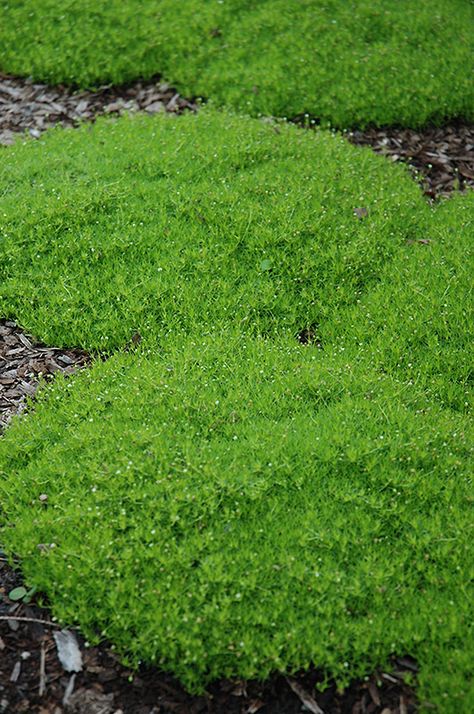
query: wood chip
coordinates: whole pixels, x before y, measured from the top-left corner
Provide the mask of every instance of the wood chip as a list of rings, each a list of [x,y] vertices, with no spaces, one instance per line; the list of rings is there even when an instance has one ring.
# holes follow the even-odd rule
[[[313,714],[324,714],[323,710],[319,706],[313,697],[295,680],[291,678],[287,677],[286,680],[292,690],[298,697],[304,706]]]
[[[46,659],[46,654],[45,645],[44,641],[41,642],[40,659],[39,686],[39,696],[42,697],[46,690],[46,665],[45,667]]]
[[[14,683],[18,681],[21,671],[21,661],[17,661],[14,666],[14,667],[10,676],[10,681]]]
[[[380,706],[381,702],[376,683],[372,680],[371,679],[368,685],[368,689],[373,702],[378,706]]]

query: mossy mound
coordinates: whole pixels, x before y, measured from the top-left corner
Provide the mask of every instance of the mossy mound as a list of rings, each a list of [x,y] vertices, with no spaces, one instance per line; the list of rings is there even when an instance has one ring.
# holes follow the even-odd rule
[[[271,670],[293,670],[314,662],[343,683],[386,661],[392,652],[409,652],[421,662],[420,694],[450,712],[468,711],[473,697],[470,680],[472,600],[469,596],[472,433],[469,417],[469,370],[465,352],[473,322],[468,312],[474,199],[468,195],[432,211],[405,170],[325,132],[310,134],[290,127],[202,111],[198,116],[126,119],[73,131],[53,131],[41,141],[6,150],[2,170],[1,308],[43,339],[116,353],[107,360],[46,390],[30,415],[17,419],[0,442],[2,541],[21,557],[26,577],[50,597],[56,616],[79,624],[90,639],[106,635],[130,662],[157,662],[194,689],[219,676],[266,677]],[[144,339],[134,352],[121,352],[136,330]]]
[[[0,309],[45,340],[107,351],[122,347],[137,329],[143,337],[161,340],[166,336],[197,329],[226,329],[230,321],[257,334],[297,333],[358,298],[379,279],[384,265],[408,240],[425,237],[430,213],[408,172],[327,132],[307,133],[292,127],[207,111],[194,116],[152,118],[141,116],[112,123],[104,120],[80,130],[53,131],[42,141],[16,146],[4,154],[0,172],[2,199]],[[369,215],[358,219],[356,209],[361,209]]]
[[[437,0],[435,7],[430,0],[358,0],[350,3],[339,0],[267,0],[263,3],[240,0],[65,0],[0,1],[0,67],[5,71],[48,81],[84,86],[124,82],[160,74],[188,95],[199,95],[248,113],[295,117],[308,112],[312,117],[339,127],[397,124],[413,127],[454,117],[474,118],[473,62],[474,52],[474,8],[469,0]]]

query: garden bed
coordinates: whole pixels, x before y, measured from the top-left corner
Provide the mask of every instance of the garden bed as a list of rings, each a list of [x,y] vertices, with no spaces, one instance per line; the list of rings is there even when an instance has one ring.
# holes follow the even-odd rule
[[[220,677],[261,678],[278,669],[297,671],[316,661],[342,684],[387,664],[396,647],[417,657],[421,697],[455,709],[466,697],[465,624],[470,616],[464,599],[468,430],[466,293],[473,196],[461,196],[430,209],[406,171],[327,132],[306,133],[294,127],[206,111],[180,117],[128,118],[50,134],[4,151],[2,309],[45,341],[113,355],[70,379],[56,381],[37,403],[34,413],[10,426],[1,442],[2,502],[8,515],[8,548],[20,555],[28,584],[47,594],[60,620],[78,624],[89,639],[109,638],[130,663],[157,661],[191,688]],[[30,202],[28,215],[17,212],[21,195]]]
[[[0,298],[0,365],[0,483],[3,548],[0,552],[0,712],[29,711],[44,714],[295,713],[303,707],[318,714],[401,714],[436,708],[446,714],[472,711],[472,600],[469,593],[472,432],[469,351],[474,333],[471,313],[474,161],[471,2],[385,1],[348,3],[307,0],[290,9],[284,0],[207,2],[159,0],[64,3],[42,0],[32,4],[0,2],[0,144]],[[57,635],[60,621],[70,628],[64,634],[82,665],[67,665]]]

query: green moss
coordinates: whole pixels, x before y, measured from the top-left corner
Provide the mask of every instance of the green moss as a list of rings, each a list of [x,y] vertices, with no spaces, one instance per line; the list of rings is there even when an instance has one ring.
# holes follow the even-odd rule
[[[305,667],[313,660],[343,682],[385,662],[392,652],[410,652],[421,662],[422,695],[442,704],[444,690],[458,712],[468,693],[469,672],[465,635],[471,615],[467,594],[470,561],[470,448],[473,435],[462,415],[441,409],[400,375],[386,376],[352,355],[330,356],[287,340],[250,340],[232,332],[217,338],[184,338],[168,346],[159,356],[116,356],[67,383],[59,382],[32,416],[14,425],[0,445],[2,503],[10,524],[3,538],[20,556],[28,581],[50,596],[55,614],[67,622],[78,622],[88,638],[108,637],[131,662],[157,662],[194,688],[217,676],[266,677],[270,671]],[[441,687],[438,678],[452,658],[467,660]],[[48,553],[37,550],[38,543],[56,543]],[[47,507],[38,497],[47,493]]]
[[[386,662],[392,652],[413,654],[421,663],[420,694],[447,712],[470,711],[473,698],[469,664],[472,660],[470,570],[472,425],[467,412],[470,396],[466,352],[473,317],[468,313],[474,200],[471,195],[430,210],[407,172],[324,131],[316,133],[204,111],[197,116],[123,119],[73,131],[57,131],[4,152],[1,179],[0,308],[46,340],[116,351],[110,359],[44,391],[32,414],[16,419],[0,442],[2,541],[21,557],[27,581],[49,595],[57,617],[78,623],[91,641],[107,636],[129,662],[157,662],[195,690],[217,676],[265,677],[273,670],[294,670],[315,662],[342,683]],[[133,354],[120,351],[136,329],[144,338]],[[296,335],[306,328],[316,337],[303,346]],[[368,216],[357,218],[355,207],[367,208]]]
[[[178,119],[137,117],[114,123],[103,120],[93,127],[50,133],[44,141],[19,145],[4,153],[0,176],[2,199],[2,258],[0,266],[0,308],[47,341],[104,350],[120,348],[138,329],[143,336],[161,340],[204,323],[215,330],[226,329],[231,318],[244,329],[262,334],[297,333],[343,305],[353,303],[380,275],[384,265],[409,237],[425,236],[429,212],[408,172],[327,132],[305,133],[293,127],[207,112]],[[353,211],[363,205],[370,214],[360,221]],[[19,203],[28,206],[28,211],[18,212]]]
[[[88,86],[111,82],[123,82],[160,73],[188,95],[200,95],[253,114],[261,113],[292,117],[306,113],[339,127],[392,124],[416,126],[457,116],[474,117],[474,93],[472,81],[474,8],[469,0],[438,0],[435,7],[429,0],[359,0],[345,3],[338,0],[301,0],[296,4],[281,0],[268,0],[258,3],[241,0],[79,0],[38,0],[33,4],[27,0],[0,1],[0,65],[3,70],[49,81]]]

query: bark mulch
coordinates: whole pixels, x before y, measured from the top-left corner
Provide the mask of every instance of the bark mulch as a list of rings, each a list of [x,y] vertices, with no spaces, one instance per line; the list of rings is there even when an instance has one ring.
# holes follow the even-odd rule
[[[422,131],[407,129],[387,128],[348,132],[346,135],[350,142],[357,145],[369,146],[376,152],[386,156],[393,161],[402,161],[408,163],[421,183],[424,194],[431,199],[448,196],[455,190],[464,190],[468,187],[474,188],[474,126],[459,122],[438,128],[427,128]]]
[[[55,373],[59,371],[67,375],[71,374],[79,368],[84,366],[90,362],[90,357],[86,352],[76,349],[61,349],[48,347],[34,342],[33,338],[18,328],[14,322],[6,320],[0,320],[0,435],[13,414],[20,413],[25,409],[28,397],[33,397],[40,383],[51,379]]]
[[[82,122],[94,120],[98,115],[118,115],[128,112],[142,111],[153,114],[165,111],[178,113],[184,110],[197,110],[197,104],[182,97],[170,85],[158,80],[131,84],[117,87],[105,86],[95,91],[75,91],[63,86],[52,86],[33,82],[32,80],[12,77],[0,73],[0,144],[10,145],[22,134],[38,139],[45,130],[56,125],[67,126],[77,126]]]
[[[55,125],[75,126],[85,121],[92,121],[99,115],[118,115],[128,112],[144,111],[150,114],[166,111],[177,113],[187,110],[196,111],[199,105],[193,100],[184,98],[172,87],[158,79],[115,87],[106,86],[94,91],[76,91],[64,86],[49,86],[26,79],[11,77],[0,73],[0,145],[10,145],[22,134],[38,139],[43,131]],[[407,162],[414,170],[425,194],[430,198],[447,197],[453,190],[474,187],[474,126],[459,122],[443,127],[418,130],[390,128],[372,129],[344,133],[353,144],[370,146],[378,153],[386,155],[390,160]]]

